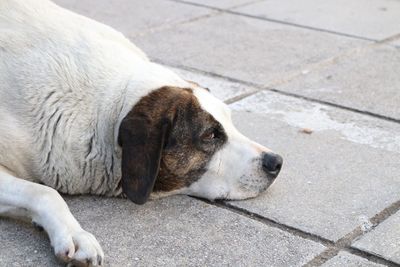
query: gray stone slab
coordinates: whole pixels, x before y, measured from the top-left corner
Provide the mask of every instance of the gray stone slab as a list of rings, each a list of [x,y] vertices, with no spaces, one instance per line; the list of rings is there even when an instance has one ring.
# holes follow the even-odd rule
[[[364,236],[359,240],[353,244],[353,246],[362,250],[367,251],[373,254],[378,255],[384,258],[400,264],[400,211],[390,217],[376,228]]]
[[[279,5],[276,1],[266,0],[235,10],[244,13],[271,19],[277,20],[333,31],[373,39],[383,39],[396,34],[400,32],[398,25],[400,25],[400,2],[389,0],[329,0],[325,1],[311,0],[300,1],[292,0],[287,0],[279,1]]]
[[[35,229],[31,225],[0,217],[0,262],[0,266],[24,267],[29,266],[40,266],[47,267],[60,266],[56,260],[51,248],[46,234]]]
[[[291,75],[291,73],[299,71],[306,66],[336,55],[348,49],[364,45],[370,42],[357,40],[350,38],[293,27],[234,15],[225,14],[211,17],[182,25],[154,34],[144,36],[134,41],[147,52],[150,57],[158,59],[166,64],[187,66],[226,76],[259,84],[266,84]]]
[[[233,117],[239,129],[248,136],[269,147],[283,156],[284,160],[283,169],[277,180],[266,193],[255,199],[237,202],[233,201],[231,204],[280,222],[326,238],[335,241],[360,225],[367,231],[371,225],[369,219],[400,198],[400,180],[398,176],[400,169],[400,149],[399,124],[383,121],[366,116],[269,92],[262,92],[230,105],[236,112]]]
[[[232,82],[219,78],[214,77],[197,72],[190,71],[176,68],[169,68],[177,73],[183,78],[197,83],[203,87],[208,88],[210,92],[222,101],[226,101],[234,98],[238,96],[256,91],[256,89],[250,86],[245,85],[241,83]]]
[[[400,38],[396,39],[398,40],[395,40],[392,42],[390,44],[400,48]]]
[[[187,2],[204,5],[218,8],[227,9],[233,8],[236,7],[241,6],[255,2],[254,0],[189,0],[185,1]]]
[[[358,267],[382,267],[386,265],[384,265],[378,264],[367,260],[358,256],[345,252],[342,251],[336,256],[328,261],[321,266],[324,267],[341,267],[345,266]]]
[[[159,0],[148,0],[144,1],[136,0],[121,0],[117,1],[99,0],[55,0],[56,3],[68,9],[106,24],[122,32],[128,37],[132,37],[144,34],[148,32],[155,31],[160,28],[166,27],[209,14],[214,11],[208,9],[179,3],[171,1]]]
[[[335,62],[335,64],[326,66],[318,70],[308,72],[305,68],[304,75],[299,76],[291,82],[275,86],[278,89],[338,104],[395,118],[400,120],[400,48],[396,48],[391,46],[381,46],[368,50],[364,50],[347,57],[343,57]]]
[[[83,227],[95,235],[104,249],[106,257],[106,266],[262,266],[300,266],[325,249],[322,245],[306,240],[239,215],[184,196],[152,201],[143,206],[138,206],[127,200],[120,199],[88,197],[68,197],[68,203],[72,212],[81,223]],[[8,221],[0,220],[0,266],[53,266],[55,262],[44,235],[40,235],[31,228],[26,228]]]

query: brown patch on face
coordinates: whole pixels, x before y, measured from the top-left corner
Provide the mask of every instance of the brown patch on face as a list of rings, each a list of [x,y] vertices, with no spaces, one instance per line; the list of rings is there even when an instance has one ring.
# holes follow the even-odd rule
[[[122,186],[125,193],[132,200],[137,203],[144,203],[154,186],[154,191],[172,191],[189,185],[198,179],[206,170],[207,164],[213,155],[225,142],[227,138],[222,126],[207,112],[202,109],[197,99],[193,94],[191,89],[186,89],[171,87],[163,87],[152,92],[139,101],[121,123],[119,139],[123,149],[122,170]]]

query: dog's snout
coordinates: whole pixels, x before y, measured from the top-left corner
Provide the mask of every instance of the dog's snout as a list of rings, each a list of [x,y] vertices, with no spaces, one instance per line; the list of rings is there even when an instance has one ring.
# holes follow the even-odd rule
[[[282,167],[283,161],[282,157],[280,155],[273,153],[263,153],[262,158],[262,166],[264,171],[269,175],[275,178],[279,173]]]

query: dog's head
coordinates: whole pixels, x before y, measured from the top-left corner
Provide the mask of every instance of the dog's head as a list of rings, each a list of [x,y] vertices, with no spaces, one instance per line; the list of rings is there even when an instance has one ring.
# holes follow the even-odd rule
[[[230,111],[227,105],[215,98],[205,89],[198,87],[191,89],[185,89],[173,87],[163,87],[142,98],[125,117],[122,121],[119,130],[118,142],[122,149],[122,189],[129,199],[138,204],[146,202],[152,192],[166,195],[171,194],[186,194],[211,199],[244,199],[256,196],[267,188],[277,176],[282,166],[282,158],[264,147],[250,140],[238,132],[232,123]]]

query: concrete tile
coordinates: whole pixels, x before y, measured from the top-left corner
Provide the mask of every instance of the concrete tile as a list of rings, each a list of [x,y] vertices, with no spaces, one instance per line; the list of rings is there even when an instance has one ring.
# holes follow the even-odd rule
[[[340,267],[344,266],[359,267],[382,267],[386,265],[384,265],[378,264],[367,260],[358,256],[345,252],[340,252],[339,254],[322,265],[320,266],[325,267]]]
[[[175,24],[211,13],[211,10],[204,8],[192,6],[171,1],[157,0],[139,1],[141,0],[120,0],[116,1],[100,0],[92,1],[94,0],[54,0],[57,4],[78,13],[96,20],[114,28],[121,32],[128,37],[131,37],[145,33],[167,25]]]
[[[390,217],[376,228],[364,236],[359,240],[353,244],[353,246],[362,250],[367,251],[375,255],[379,255],[384,258],[400,264],[400,211]]]
[[[396,39],[398,40],[395,40],[392,42],[390,44],[395,46],[399,48],[400,48],[400,38]]]
[[[1,266],[23,267],[30,266],[39,266],[48,267],[61,266],[57,261],[53,253],[46,234],[33,228],[31,224],[23,223],[9,219],[0,218],[0,265]]]
[[[398,200],[400,193],[400,180],[397,175],[400,170],[400,138],[398,134],[400,125],[376,119],[366,116],[269,92],[262,92],[230,105],[236,112],[233,117],[239,130],[248,136],[272,149],[284,157],[283,171],[276,181],[266,193],[257,198],[245,201],[229,202],[233,205],[300,229],[335,241],[360,225],[367,230],[371,225],[369,219],[389,205]],[[301,130],[308,128],[313,133],[307,134]]]
[[[91,232],[97,237],[105,252],[107,266],[264,266],[300,266],[308,261],[324,249],[322,245],[303,239],[236,214],[184,196],[152,201],[143,206],[138,206],[127,200],[90,197],[69,197],[68,202],[72,212],[81,223],[84,228]],[[40,266],[49,266],[53,264],[53,257],[48,256],[50,248],[36,247],[38,242],[48,244],[39,238],[35,238],[36,232],[25,230],[29,235],[20,236],[19,229],[9,222],[2,220],[0,224],[0,249],[7,252],[0,255],[1,266],[27,266],[24,262],[41,262]],[[37,253],[31,253],[35,248]]]
[[[212,94],[221,100],[225,101],[244,94],[256,91],[256,89],[252,87],[241,84],[242,83],[231,82],[224,79],[214,77],[196,72],[175,68],[169,68],[177,73],[183,78],[187,80],[193,81],[197,83],[203,87],[208,88]]]
[[[144,36],[135,40],[138,46],[143,48],[150,57],[158,59],[166,64],[187,66],[230,77],[263,85],[282,78],[300,70],[309,64],[315,63],[338,54],[350,48],[365,45],[369,42],[318,32],[233,15],[223,14],[178,26],[158,33]]]
[[[185,2],[189,2],[197,4],[205,5],[218,8],[227,9],[235,7],[240,6],[254,2],[254,0],[188,0]]]
[[[395,118],[400,120],[400,80],[399,76],[400,70],[400,48],[396,48],[391,46],[381,46],[370,50],[361,51],[350,56],[337,60],[335,64],[327,66],[319,70],[309,72],[303,71],[307,74],[302,75],[290,82],[275,86],[278,89],[338,104]]]
[[[277,20],[333,31],[363,37],[373,39],[383,39],[399,33],[400,15],[399,17],[400,1],[382,0],[370,0],[366,1],[362,0],[330,0],[326,1],[310,0],[301,1],[291,0],[276,1],[268,0],[243,7],[236,10],[244,13],[271,19]]]

